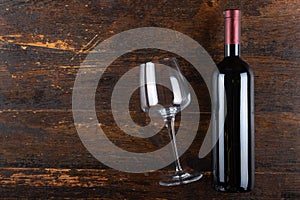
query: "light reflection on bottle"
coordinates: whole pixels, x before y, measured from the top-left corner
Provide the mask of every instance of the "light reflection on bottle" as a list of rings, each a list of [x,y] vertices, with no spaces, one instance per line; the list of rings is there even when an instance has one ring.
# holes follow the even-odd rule
[[[219,164],[219,177],[221,182],[224,182],[225,180],[225,169],[224,147],[224,133],[225,113],[225,97],[224,78],[225,78],[224,74],[219,74],[218,79],[218,100],[219,104],[218,109],[218,118],[217,122],[219,139]]]
[[[241,187],[246,189],[248,186],[248,162],[249,158],[248,147],[248,89],[247,84],[248,86],[248,80],[247,73],[241,73],[240,76],[240,149],[240,162],[241,168],[240,166],[241,171],[241,175],[240,186]]]

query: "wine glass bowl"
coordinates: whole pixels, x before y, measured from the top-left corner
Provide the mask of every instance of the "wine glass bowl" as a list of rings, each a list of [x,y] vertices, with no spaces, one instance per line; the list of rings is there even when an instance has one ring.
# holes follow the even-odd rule
[[[140,88],[141,96],[141,107],[144,112],[149,112],[149,110],[156,110],[159,114],[164,115],[176,114],[182,110],[189,105],[191,100],[191,96],[189,91],[188,86],[183,76],[180,72],[175,58],[163,58],[165,59],[158,60],[157,63],[148,62],[140,66],[140,78],[141,90]]]
[[[180,163],[177,149],[175,129],[175,118],[176,114],[186,108],[191,103],[191,96],[188,84],[181,72],[176,58],[165,58],[157,60],[154,64],[153,62],[148,62],[140,65],[140,95],[141,109],[146,113],[160,115],[164,122],[169,134],[171,140],[171,144],[175,162],[175,173],[166,177],[160,181],[160,185],[167,186],[180,185],[196,181],[203,177],[201,173],[195,171],[187,172],[183,170]]]

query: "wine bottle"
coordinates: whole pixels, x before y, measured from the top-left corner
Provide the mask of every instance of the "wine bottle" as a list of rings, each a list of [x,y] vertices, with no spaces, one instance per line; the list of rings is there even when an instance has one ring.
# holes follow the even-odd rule
[[[217,66],[219,71],[213,75],[213,89],[214,93],[213,98],[214,103],[213,114],[213,136],[216,144],[213,149],[213,183],[214,187],[217,191],[230,192],[244,192],[251,191],[254,186],[254,84],[253,73],[247,63],[240,58],[240,30],[241,12],[238,10],[224,10],[225,32],[225,57]]]

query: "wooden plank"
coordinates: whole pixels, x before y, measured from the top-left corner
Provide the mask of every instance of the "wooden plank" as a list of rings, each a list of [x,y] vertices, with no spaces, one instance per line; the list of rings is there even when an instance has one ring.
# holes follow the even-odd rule
[[[67,53],[55,50],[51,50],[35,59],[34,52],[42,50],[33,48],[26,50],[30,56],[22,50],[15,55],[11,50],[5,51],[2,55],[3,62],[6,63],[0,68],[2,72],[0,76],[1,98],[1,108],[4,109],[65,109],[70,109],[72,104],[72,90],[77,73],[80,66],[72,66],[71,56],[75,54],[70,54],[68,59]],[[124,73],[148,59],[147,58],[137,59],[135,54],[140,54],[141,52],[129,54],[115,61],[106,71],[99,83],[98,94],[107,98],[100,100],[110,103],[110,99],[113,87]],[[188,63],[182,59],[182,70],[184,74],[190,82],[199,98],[198,100],[201,106],[201,110],[206,111],[210,111],[210,103],[207,88],[198,72]],[[161,51],[153,51],[149,58],[154,55]],[[94,73],[95,69],[90,69],[91,73]],[[86,81],[94,81],[90,79]],[[126,89],[126,85],[122,86]],[[136,103],[136,100],[132,103]]]
[[[118,172],[114,170],[80,169],[56,169],[48,168],[44,169],[38,168],[0,168],[0,192],[0,198],[14,198],[18,197],[35,198],[91,198],[114,199],[212,199],[296,199],[300,197],[299,188],[300,184],[299,173],[276,173],[260,172],[256,173],[256,185],[254,191],[249,193],[220,193],[213,190],[210,183],[211,177],[211,173],[205,173],[203,179],[194,183],[177,187],[165,187],[159,186],[158,181],[168,173],[173,173],[165,170],[144,174],[133,174]]]
[[[32,111],[24,112],[14,111],[0,112],[1,128],[0,141],[2,141],[0,154],[2,167],[7,167],[11,166],[20,167],[64,167],[69,168],[73,167],[88,168],[107,168],[92,157],[82,144],[75,128],[71,111],[69,112],[56,111],[50,112],[42,111],[38,112]],[[299,129],[299,116],[292,113],[270,114],[262,113],[264,114],[256,114],[256,130],[255,137],[256,169],[259,171],[265,171],[294,172],[299,171],[300,166],[299,157],[299,141],[298,137]],[[134,152],[147,152],[156,150],[162,147],[170,141],[165,131],[148,139],[134,138],[121,131],[115,123],[111,113],[107,112],[98,113],[98,118],[105,133],[115,144],[126,150]],[[183,161],[187,164],[194,167],[199,167],[206,170],[210,170],[210,155],[200,161],[198,158],[198,153],[207,130],[210,119],[210,114],[202,114],[197,136],[189,149],[182,157]],[[188,123],[195,123],[191,120],[182,125],[188,135],[189,129]],[[143,118],[137,119],[137,123],[142,123]]]
[[[73,66],[65,65],[67,61],[62,61],[51,66],[52,61],[60,58],[55,56],[44,65],[37,68],[33,62],[27,65],[23,65],[21,69],[13,69],[9,65],[2,67],[0,78],[1,98],[1,109],[70,109],[72,104],[72,91],[74,83],[79,66]],[[247,57],[247,61],[251,64],[255,75],[255,106],[256,112],[280,112],[282,111],[295,112],[300,112],[300,93],[298,89],[300,86],[300,80],[299,63],[295,62],[272,59],[271,57]],[[99,83],[97,94],[97,98],[99,98],[99,102],[105,102],[110,103],[112,93],[115,85],[121,76],[127,71],[136,66],[136,61],[130,64],[126,64],[134,58],[130,57],[126,57],[121,60],[116,61],[104,74]],[[185,64],[182,68],[183,73],[189,81],[197,95],[201,110],[206,112],[210,112],[210,99],[207,88],[200,75],[192,66]],[[132,103],[137,104],[139,99],[137,96]],[[49,55],[45,55],[44,59],[48,59]],[[23,61],[17,61],[18,64]],[[123,88],[126,89],[126,84]]]
[[[45,111],[7,111],[0,113],[1,125],[1,132],[0,137],[2,142],[1,149],[1,166],[32,167],[40,166],[45,167],[68,167],[107,168],[94,159],[83,146],[77,133],[73,121],[73,117],[71,112],[53,111],[53,112]],[[111,141],[122,148],[129,151],[136,152],[146,152],[153,151],[160,148],[169,142],[168,134],[165,131],[151,138],[147,139],[135,138],[122,132],[114,122],[114,120],[109,112],[100,112],[99,119],[103,129]],[[200,125],[204,133],[208,127],[207,118],[210,115],[201,117],[203,121]],[[196,141],[202,140],[205,134],[198,134]],[[186,129],[188,134],[189,129],[187,123],[182,129]],[[190,124],[195,122],[186,122]],[[107,117],[109,114],[111,117]]]

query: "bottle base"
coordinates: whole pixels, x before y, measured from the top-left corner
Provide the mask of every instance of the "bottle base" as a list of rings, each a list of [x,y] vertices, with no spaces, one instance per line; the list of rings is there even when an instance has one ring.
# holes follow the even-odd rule
[[[230,193],[243,193],[250,192],[253,190],[251,189],[246,189],[238,187],[239,188],[235,187],[226,187],[218,185],[216,185],[215,184],[214,189],[219,192]]]

